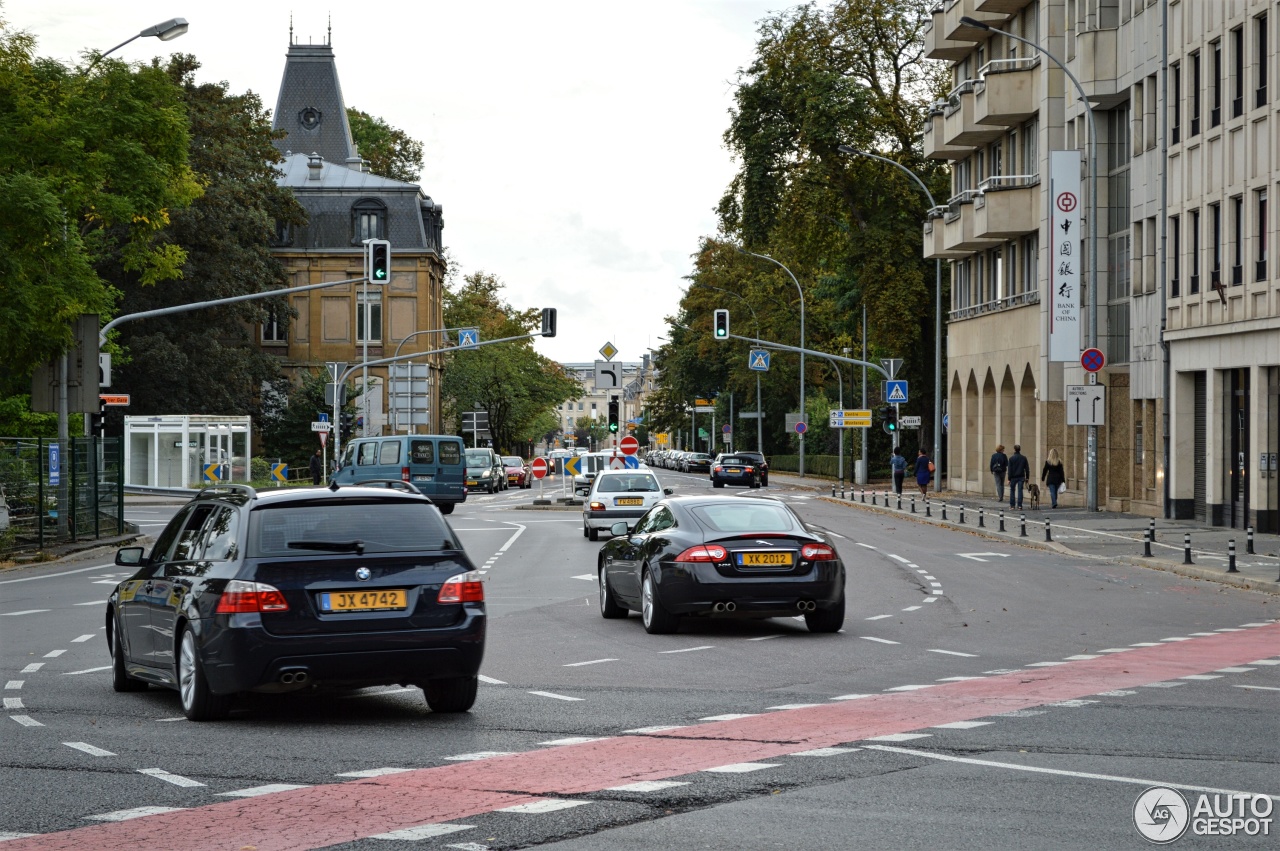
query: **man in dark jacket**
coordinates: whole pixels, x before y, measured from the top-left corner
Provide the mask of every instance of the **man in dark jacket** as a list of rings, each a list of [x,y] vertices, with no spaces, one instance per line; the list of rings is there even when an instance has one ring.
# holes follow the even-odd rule
[[[1023,509],[1023,494],[1024,486],[1030,475],[1030,466],[1026,457],[1021,454],[1020,445],[1016,443],[1013,448],[1015,453],[1009,457],[1008,470],[1008,478],[1010,494],[1010,508]]]
[[[993,476],[996,489],[998,502],[1003,502],[1005,478],[1009,462],[1008,456],[1004,452],[1004,444],[998,444],[989,461],[989,470]]]
[[[323,462],[321,449],[317,449],[310,460],[309,468],[313,481],[313,485],[320,485],[322,478],[324,465]]]

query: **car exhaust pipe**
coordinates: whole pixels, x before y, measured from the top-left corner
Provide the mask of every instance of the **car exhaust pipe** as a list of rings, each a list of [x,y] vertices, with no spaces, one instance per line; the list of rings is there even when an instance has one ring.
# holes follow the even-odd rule
[[[287,685],[301,685],[307,682],[309,678],[309,672],[305,669],[286,669],[280,674],[279,683]]]
[[[729,613],[735,612],[737,607],[735,602],[730,601],[724,604],[724,610]]]
[[[816,603],[811,600],[802,600],[797,602],[797,609],[801,611],[812,611],[816,610]]]
[[[723,613],[726,609],[726,604],[722,602],[716,602],[713,606],[713,612],[718,613]]]
[[[294,683],[299,685],[307,682],[309,678],[309,675],[307,671],[298,671],[294,677]]]
[[[293,684],[295,675],[291,672],[287,672],[280,675],[280,682],[284,684]]]

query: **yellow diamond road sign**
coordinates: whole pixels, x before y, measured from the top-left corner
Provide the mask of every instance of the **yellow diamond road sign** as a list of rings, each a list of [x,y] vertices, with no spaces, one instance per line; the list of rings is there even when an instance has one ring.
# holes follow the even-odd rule
[[[619,352],[611,342],[607,342],[599,349],[599,353],[607,360],[610,360]]]

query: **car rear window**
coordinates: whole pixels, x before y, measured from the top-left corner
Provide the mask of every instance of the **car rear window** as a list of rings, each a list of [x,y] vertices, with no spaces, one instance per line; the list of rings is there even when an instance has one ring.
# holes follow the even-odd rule
[[[735,456],[728,456],[720,459],[719,463],[722,465],[746,465],[752,463],[750,459],[746,459]]]
[[[419,464],[431,464],[435,463],[435,459],[434,442],[427,440],[410,440],[410,455],[412,463]]]
[[[487,451],[479,451],[469,450],[465,452],[466,464],[469,467],[487,467],[492,465],[491,457]]]
[[[441,441],[439,445],[439,453],[440,463],[446,465],[455,465],[460,463],[461,457],[461,444],[451,441]]]
[[[524,462],[521,458],[514,456],[505,456],[503,459],[504,464],[508,466],[523,466]]]
[[[784,507],[764,500],[741,499],[730,502],[696,506],[689,509],[700,524],[716,532],[735,533],[797,532],[801,530],[790,511]]]
[[[250,513],[249,553],[251,557],[291,557],[325,551],[291,547],[289,543],[306,541],[339,544],[360,541],[366,553],[457,549],[448,528],[426,502],[358,499],[329,499],[322,502],[310,501],[257,509]]]
[[[629,492],[655,492],[659,490],[657,479],[651,475],[619,475],[617,476],[605,476],[600,479],[597,488],[598,492],[612,493]]]

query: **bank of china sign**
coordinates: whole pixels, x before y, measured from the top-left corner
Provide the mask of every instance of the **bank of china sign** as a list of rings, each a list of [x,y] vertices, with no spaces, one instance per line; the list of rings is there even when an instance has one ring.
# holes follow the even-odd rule
[[[1077,362],[1080,358],[1081,324],[1081,270],[1083,265],[1081,215],[1081,155],[1079,151],[1050,151],[1050,247],[1049,280],[1051,289],[1049,323],[1049,361]]]

